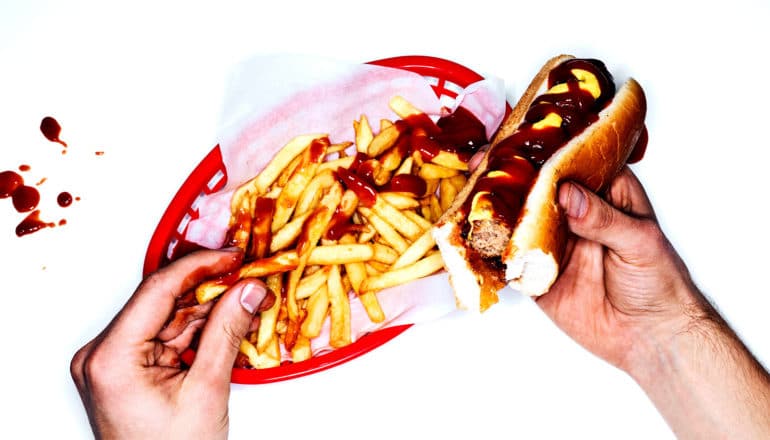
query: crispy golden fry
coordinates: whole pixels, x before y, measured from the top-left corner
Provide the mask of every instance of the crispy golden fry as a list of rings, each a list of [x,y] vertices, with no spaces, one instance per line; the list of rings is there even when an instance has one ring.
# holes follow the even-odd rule
[[[330,270],[330,266],[323,266],[321,269],[303,277],[297,286],[296,295],[297,300],[308,298],[318,291],[321,287],[326,285]]]
[[[309,297],[306,305],[307,315],[301,326],[301,334],[307,338],[311,339],[317,337],[321,333],[322,327],[328,312],[329,306],[329,299],[327,281],[328,280],[324,279],[324,284],[314,293]]]
[[[371,266],[368,261],[367,263],[364,263],[364,265],[367,277],[371,276],[380,275],[382,272]],[[360,285],[359,288],[360,290]]]
[[[286,248],[296,241],[302,231],[303,226],[311,212],[307,212],[300,216],[295,216],[295,218],[273,234],[270,244],[270,252],[273,253],[277,252]]]
[[[366,262],[374,268],[381,272],[386,272],[390,269],[390,265],[376,261],[377,260],[371,260]]]
[[[290,178],[294,173],[299,166],[304,156],[300,154],[292,160],[289,164],[281,173],[274,183],[273,187],[277,187],[282,188],[286,185]]]
[[[272,198],[262,197],[258,197],[255,204],[254,215],[252,222],[252,228],[251,245],[249,250],[249,254],[252,259],[259,259],[267,257],[272,238],[272,233],[271,229],[272,217],[275,211],[276,200]]]
[[[289,280],[286,291],[286,302],[288,314],[290,321],[296,320],[299,315],[299,310],[296,299],[296,289],[305,267],[308,263],[311,254],[328,227],[335,211],[341,200],[343,192],[342,187],[339,183],[335,183],[323,198],[320,205],[308,219],[305,224],[305,230],[300,238],[297,251],[298,257],[298,263],[296,268],[290,273]]]
[[[405,119],[412,116],[423,114],[423,112],[401,96],[395,96],[390,100],[389,105],[390,107],[401,119]]]
[[[278,152],[268,164],[258,175],[254,181],[254,187],[260,195],[265,193],[282,172],[291,162],[297,156],[301,154],[311,145],[314,140],[321,139],[329,136],[325,134],[309,134],[295,137],[280,150]]]
[[[300,216],[313,210],[320,201],[323,192],[333,185],[336,181],[335,177],[331,170],[324,170],[318,172],[303,191],[298,200],[294,213],[294,217]]]
[[[396,169],[395,175],[402,174],[410,174],[412,173],[412,169],[414,165],[414,159],[410,156],[403,160],[403,161],[397,170]]]
[[[456,153],[445,151],[440,151],[436,156],[432,158],[430,162],[434,164],[439,165],[446,168],[453,169],[461,171],[468,171],[468,163],[460,159]]]
[[[395,229],[405,237],[411,240],[418,238],[422,232],[421,228],[407,217],[400,211],[388,203],[381,197],[378,197],[372,209],[374,213],[387,221]]]
[[[371,225],[364,225],[359,235],[358,240],[359,243],[366,243],[370,241],[374,238],[377,233],[376,229]]]
[[[420,167],[419,176],[425,179],[439,179],[451,177],[457,175],[461,172],[456,169],[447,168],[443,166],[432,163],[425,163]]]
[[[395,145],[399,138],[406,129],[402,124],[393,124],[380,131],[373,139],[369,145],[367,152],[368,156],[373,157],[378,156]]]
[[[384,119],[384,118],[380,120],[380,131],[384,130],[389,127],[393,125],[393,122],[387,119]]]
[[[281,304],[282,274],[275,274],[267,277],[266,284],[267,288],[276,296],[276,300],[271,308],[260,313],[260,322],[256,346],[257,346],[257,351],[261,353],[266,351],[269,345],[275,337],[275,331],[278,315]]]
[[[308,260],[308,264],[318,264],[322,265],[341,264],[356,262],[362,262],[372,260],[376,255],[383,259],[389,258],[381,248],[379,254],[375,254],[375,246],[368,244],[337,244],[339,245],[318,246],[312,251]]]
[[[449,209],[457,194],[456,188],[448,178],[440,179],[439,189],[440,205],[442,212],[444,212]]]
[[[329,155],[343,153],[344,153],[346,149],[353,145],[353,142],[347,141],[331,145],[327,148],[326,153],[327,159]],[[340,157],[345,157],[344,155]]]
[[[410,265],[374,276],[369,277],[362,283],[361,290],[365,292],[376,291],[402,284],[420,278],[426,277],[443,268],[443,262],[440,253],[436,252]]]
[[[328,280],[328,289],[330,308],[331,325],[329,345],[335,348],[339,348],[348,345],[352,342],[351,337],[350,306],[347,292],[343,287],[340,271],[338,265],[333,265]]]
[[[433,227],[433,223],[428,220],[417,213],[409,210],[403,211],[404,215],[408,217],[408,218],[416,223],[424,231],[425,231]]]
[[[400,253],[406,250],[408,243],[390,224],[377,215],[373,213],[371,209],[359,206],[358,210],[369,222],[376,230],[378,234],[382,237],[385,242]]]
[[[275,212],[272,224],[272,231],[277,231],[287,223],[293,214],[300,196],[309,185],[316,173],[318,167],[323,158],[323,154],[328,143],[328,138],[325,143],[318,151],[312,146],[305,151],[302,163],[293,174],[277,198]]]
[[[319,173],[327,170],[334,171],[341,167],[344,168],[349,168],[352,164],[356,156],[348,156],[337,159],[321,163],[316,171]]]
[[[385,321],[385,315],[382,309],[375,292],[364,292],[358,296],[370,320],[375,323],[379,323]]]
[[[349,263],[344,265],[346,274],[346,278],[350,284],[350,288],[355,292],[365,309],[371,321],[376,323],[384,321],[385,317],[384,313],[375,294],[370,292],[360,295],[360,285],[367,276],[365,263]],[[340,244],[355,243],[355,237],[350,234],[346,234],[340,240]]]
[[[444,212],[441,208],[439,201],[435,194],[431,194],[429,198],[430,202],[430,206],[432,214],[432,218],[435,219],[434,222],[438,220]]]
[[[378,197],[383,199],[387,203],[400,210],[411,209],[419,206],[419,201],[413,197],[409,195],[403,193],[391,192],[383,192],[378,194]]]
[[[390,247],[379,243],[372,244],[373,252],[372,260],[385,264],[389,265],[394,263],[399,257],[399,253]]]
[[[366,153],[374,137],[371,127],[368,120],[365,115],[361,115],[360,121],[353,121],[354,126],[356,150],[361,153]]]
[[[428,229],[416,240],[411,244],[407,250],[400,255],[390,268],[392,270],[403,268],[416,262],[432,250],[436,245],[430,230]]]
[[[295,343],[291,350],[292,358],[292,362],[296,363],[305,360],[312,358],[312,353],[309,339],[300,333],[298,335]]]
[[[455,188],[457,193],[461,192],[467,182],[467,180],[466,176],[462,174],[459,174],[448,179],[449,181]]]
[[[427,188],[425,194],[428,195],[435,194],[438,189],[440,179],[425,179]]]

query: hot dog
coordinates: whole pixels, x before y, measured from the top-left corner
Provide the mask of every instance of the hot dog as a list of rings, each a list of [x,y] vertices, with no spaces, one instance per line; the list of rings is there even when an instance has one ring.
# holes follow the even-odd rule
[[[435,225],[432,232],[442,254],[460,308],[483,311],[498,301],[497,292],[507,284],[526,295],[537,296],[546,293],[558,275],[567,240],[567,230],[564,215],[557,203],[558,185],[564,181],[575,181],[594,191],[602,191],[626,163],[644,130],[646,102],[642,87],[632,78],[617,89],[612,76],[601,61],[562,55],[553,58],[544,65],[497,133],[480,164],[450,207]]]

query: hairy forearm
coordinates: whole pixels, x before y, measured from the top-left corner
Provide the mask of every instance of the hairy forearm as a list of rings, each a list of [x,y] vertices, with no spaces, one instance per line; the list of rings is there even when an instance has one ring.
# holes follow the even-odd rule
[[[665,336],[655,336],[641,344],[640,355],[629,372],[645,391],[667,421],[677,436],[681,438],[770,438],[770,377],[728,326],[709,306],[705,305],[705,314],[690,320],[678,331]]]

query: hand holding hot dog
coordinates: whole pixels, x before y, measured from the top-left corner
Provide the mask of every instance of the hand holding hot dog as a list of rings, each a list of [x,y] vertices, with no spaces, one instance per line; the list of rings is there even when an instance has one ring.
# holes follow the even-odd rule
[[[248,331],[253,315],[268,296],[264,284],[256,280],[242,280],[227,291],[213,308],[207,318],[195,319],[180,326],[164,328],[178,296],[192,288],[205,278],[231,271],[239,266],[243,254],[233,251],[201,251],[181,259],[145,279],[123,309],[103,332],[77,352],[71,363],[71,372],[88,414],[92,428],[97,438],[226,438],[228,430],[228,405],[230,376],[241,338]],[[203,330],[194,365],[186,370],[180,369],[180,353],[188,347],[196,330],[202,326]]]
[[[571,337],[590,351],[630,374],[647,393],[679,438],[768,438],[770,431],[770,377],[695,286],[684,264],[660,229],[651,205],[640,183],[627,167],[610,185],[606,202],[595,194],[573,183],[563,183],[558,190],[559,203],[566,212],[569,229],[573,235],[569,242],[564,270],[547,294],[537,298],[537,302],[551,319]]]

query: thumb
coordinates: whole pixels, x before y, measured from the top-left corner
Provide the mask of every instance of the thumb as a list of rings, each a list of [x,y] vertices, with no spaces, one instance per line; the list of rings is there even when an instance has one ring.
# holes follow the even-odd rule
[[[247,279],[239,282],[232,287],[221,297],[211,313],[204,328],[196,356],[188,376],[192,380],[203,379],[204,383],[209,383],[213,380],[224,386],[229,386],[233,364],[238,353],[241,340],[248,331],[253,316],[267,295],[266,287],[261,281],[254,279]]]
[[[568,182],[561,185],[558,196],[559,203],[565,211],[570,230],[579,237],[602,244],[621,256],[631,256],[640,249],[634,237],[638,237],[639,228],[643,226],[641,220],[630,216],[612,206],[594,193],[575,183]]]

